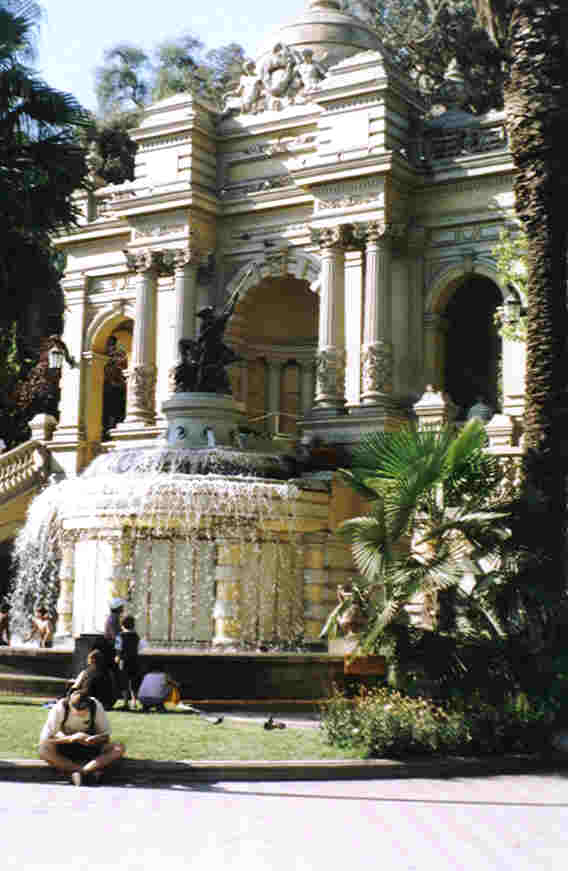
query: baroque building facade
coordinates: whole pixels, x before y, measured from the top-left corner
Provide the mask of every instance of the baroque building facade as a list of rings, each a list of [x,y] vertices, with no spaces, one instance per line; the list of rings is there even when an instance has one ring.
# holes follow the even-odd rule
[[[160,405],[167,397],[178,340],[195,336],[201,306],[220,304],[237,288],[241,295],[227,337],[242,359],[231,371],[234,396],[255,426],[285,438],[306,437],[343,445],[354,444],[363,432],[401,425],[429,384],[448,394],[464,415],[480,395],[489,406],[511,418],[512,433],[522,414],[522,347],[497,337],[492,316],[509,291],[500,285],[492,250],[513,209],[513,169],[501,114],[476,119],[452,104],[432,122],[423,122],[424,108],[411,82],[396,69],[354,7],[341,11],[335,0],[315,0],[300,21],[287,25],[267,42],[255,65],[250,61],[223,114],[198,96],[183,93],[151,105],[133,136],[139,146],[135,181],[99,189],[82,200],[82,224],[57,242],[68,256],[64,284],[67,308],[64,340],[80,366],[64,371],[60,418],[51,447],[66,474],[76,474],[105,446],[158,438],[165,427]],[[114,417],[108,376],[110,352],[118,347],[123,355],[125,400],[116,382]]]
[[[233,397],[254,428],[288,444],[301,441],[348,450],[366,432],[394,429],[415,416],[437,423],[451,415],[464,418],[478,401],[495,414],[488,427],[501,453],[517,454],[522,430],[524,383],[523,345],[499,337],[493,317],[512,290],[501,285],[492,251],[513,213],[513,167],[501,113],[474,118],[459,107],[459,77],[449,75],[445,110],[430,122],[413,83],[395,67],[370,27],[367,3],[310,0],[304,14],[268,38],[255,61],[248,61],[221,111],[197,94],[182,93],[149,106],[133,136],[138,146],[135,180],[76,196],[82,215],[79,225],[56,241],[66,256],[64,340],[77,365],[63,368],[59,422],[37,421],[31,443],[5,465],[0,541],[11,539],[23,521],[23,507],[50,470],[75,477],[101,452],[152,444],[166,432],[162,403],[169,398],[180,339],[196,337],[202,307],[222,305],[237,290],[238,302],[225,338],[241,358],[230,370]],[[357,507],[334,490],[313,534],[325,537]],[[326,562],[324,541],[305,571],[347,574],[352,568],[344,552]],[[329,577],[310,630],[315,637],[340,576]],[[14,492],[14,462],[26,467]]]

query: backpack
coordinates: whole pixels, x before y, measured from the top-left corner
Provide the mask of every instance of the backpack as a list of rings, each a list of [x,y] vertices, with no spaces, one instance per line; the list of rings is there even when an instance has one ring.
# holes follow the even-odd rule
[[[96,703],[94,698],[90,697],[88,698],[89,705],[89,722],[87,731],[90,735],[95,734]],[[60,729],[62,732],[69,715],[69,701],[68,697],[64,697],[64,714]]]

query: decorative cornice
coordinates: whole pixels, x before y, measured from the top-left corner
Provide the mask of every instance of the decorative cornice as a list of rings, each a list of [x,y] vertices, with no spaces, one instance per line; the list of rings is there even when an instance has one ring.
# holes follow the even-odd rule
[[[168,274],[173,270],[174,266],[176,251],[170,250],[149,250],[147,249],[134,252],[126,250],[124,252],[129,271],[141,274],[148,272],[153,272],[156,274]]]

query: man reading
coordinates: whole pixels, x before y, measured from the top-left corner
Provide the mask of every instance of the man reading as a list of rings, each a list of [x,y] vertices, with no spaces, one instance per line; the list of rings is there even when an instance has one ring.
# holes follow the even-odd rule
[[[123,744],[110,742],[111,729],[107,715],[100,701],[76,690],[68,697],[59,700],[51,709],[40,735],[39,757],[63,773],[70,775],[72,784],[79,787],[85,777],[96,784],[100,781],[104,769],[116,762],[124,755],[125,749]]]

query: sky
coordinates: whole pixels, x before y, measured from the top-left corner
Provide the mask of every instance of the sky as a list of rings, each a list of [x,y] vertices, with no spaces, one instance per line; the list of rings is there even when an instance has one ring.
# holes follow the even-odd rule
[[[215,0],[209,5],[206,0],[87,0],[40,0],[44,13],[39,36],[39,56],[36,65],[42,76],[50,86],[70,92],[88,109],[95,110],[94,69],[102,63],[104,50],[119,42],[130,42],[149,50],[164,39],[191,32],[202,40],[208,48],[217,48],[232,41],[240,43],[252,57],[265,37],[286,22],[299,16],[307,5],[306,0],[288,0],[281,2],[266,0]]]

